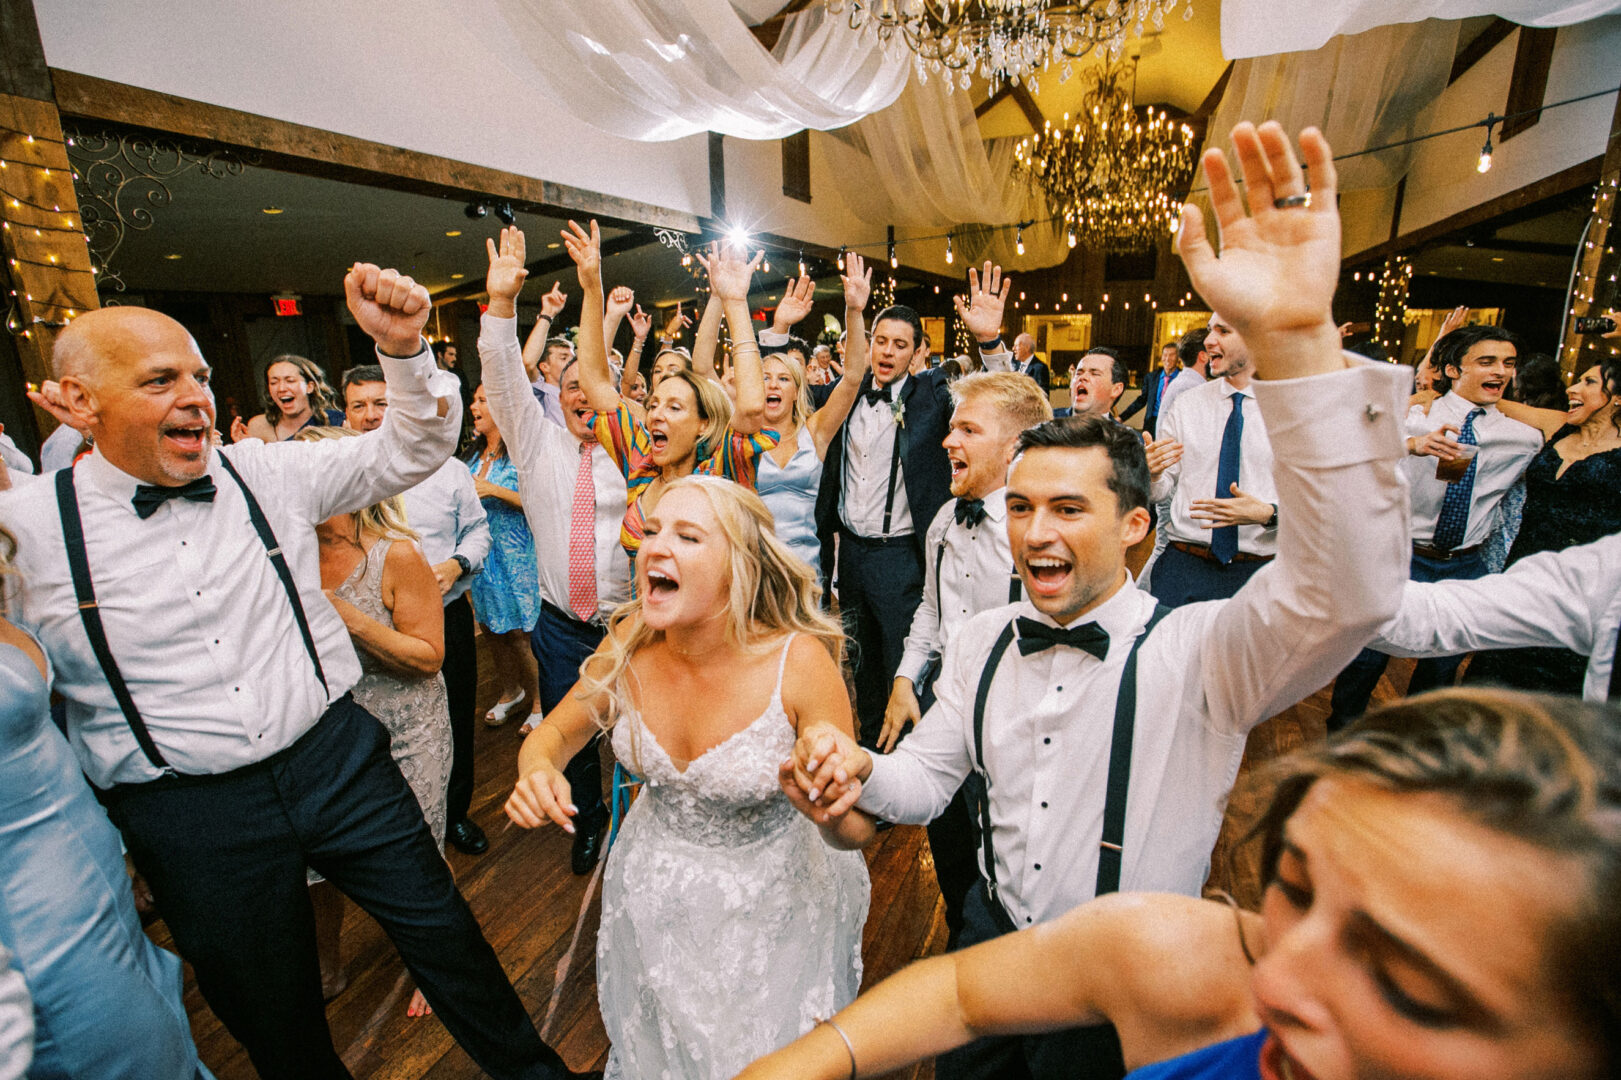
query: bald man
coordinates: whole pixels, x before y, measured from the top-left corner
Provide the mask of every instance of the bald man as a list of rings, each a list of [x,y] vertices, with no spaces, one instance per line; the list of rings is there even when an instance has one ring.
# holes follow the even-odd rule
[[[1011,370],[1027,375],[1036,381],[1044,396],[1050,392],[1050,372],[1048,364],[1035,355],[1036,345],[1034,337],[1027,333],[1021,333],[1014,340]],[[987,360],[987,367],[992,366]]]
[[[317,869],[386,929],[432,1008],[474,1060],[492,1077],[557,1078],[572,1075],[540,1039],[439,854],[417,802],[389,754],[389,732],[348,693],[361,672],[347,629],[323,591],[314,525],[396,494],[430,476],[454,448],[461,413],[455,378],[437,369],[420,333],[431,306],[425,289],[394,271],[358,263],[344,279],[349,309],[376,344],[391,403],[380,429],[355,439],[269,445],[252,440],[217,452],[210,366],[182,325],[150,309],[122,307],[89,312],[64,330],[53,356],[58,378],[40,396],[64,419],[92,435],[96,450],[52,479],[0,494],[0,518],[18,535],[17,565],[27,582],[20,616],[51,655],[74,749],[153,894],[206,999],[267,1080],[350,1077],[327,1031],[305,870]]]

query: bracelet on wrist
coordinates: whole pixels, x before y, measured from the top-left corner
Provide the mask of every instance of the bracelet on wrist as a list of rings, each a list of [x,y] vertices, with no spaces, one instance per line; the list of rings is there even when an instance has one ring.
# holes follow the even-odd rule
[[[857,1080],[858,1070],[853,1045],[847,1034],[842,1029],[831,1017],[821,1021],[822,1024],[832,1029],[844,1044],[848,1054],[850,1065],[849,1080]]]

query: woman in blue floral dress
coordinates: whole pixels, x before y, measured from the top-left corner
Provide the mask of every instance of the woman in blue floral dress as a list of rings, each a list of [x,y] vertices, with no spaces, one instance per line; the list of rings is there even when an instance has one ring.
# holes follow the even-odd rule
[[[470,409],[476,434],[466,461],[485,510],[493,542],[482,572],[472,580],[471,597],[478,621],[488,633],[490,649],[502,690],[500,700],[486,713],[486,724],[499,727],[527,701],[537,722],[541,711],[535,666],[528,640],[539,613],[538,573],[532,535],[518,498],[518,475],[487,405],[483,385],[476,390]]]

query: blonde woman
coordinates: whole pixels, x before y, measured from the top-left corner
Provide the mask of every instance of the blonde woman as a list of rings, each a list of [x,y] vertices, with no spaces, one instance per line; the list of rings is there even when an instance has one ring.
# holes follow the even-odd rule
[[[779,443],[761,456],[755,487],[773,514],[777,536],[819,573],[820,541],[816,534],[815,511],[827,449],[855,403],[868,365],[862,314],[870,294],[871,272],[859,255],[847,254],[847,270],[842,277],[850,346],[848,375],[831,391],[823,408],[813,409],[805,366],[792,354],[774,353],[763,360],[765,399],[763,422],[766,428],[779,432]]]
[[[870,823],[848,814],[839,828],[818,828],[794,809],[780,774],[799,730],[820,720],[851,732],[851,711],[837,661],[843,635],[819,609],[819,591],[808,567],[771,532],[769,514],[756,494],[720,477],[692,476],[671,482],[650,514],[637,568],[637,597],[615,614],[605,642],[583,666],[581,682],[528,738],[520,753],[518,782],[505,808],[512,821],[528,829],[552,823],[573,832],[574,800],[561,766],[600,728],[609,729],[617,757],[646,781],[606,864],[598,949],[599,1004],[612,1047],[605,1076],[724,1080],[755,1058],[811,1029],[816,1019],[852,1000],[861,980],[860,945],[870,892],[864,861],[852,848],[870,839]]]
[[[447,696],[440,668],[444,656],[442,599],[432,570],[416,544],[416,534],[408,527],[399,495],[352,513],[335,515],[316,527],[323,589],[346,625],[359,655],[363,675],[353,688],[354,699],[389,730],[393,757],[417,799],[439,850],[443,851],[446,828],[446,801],[452,749]],[[326,997],[336,996],[346,985],[338,955],[338,930],[341,923],[342,896],[327,882],[313,886]],[[357,436],[349,429],[313,428],[298,434],[301,441]],[[407,1011],[414,1016],[430,1012],[419,991]]]

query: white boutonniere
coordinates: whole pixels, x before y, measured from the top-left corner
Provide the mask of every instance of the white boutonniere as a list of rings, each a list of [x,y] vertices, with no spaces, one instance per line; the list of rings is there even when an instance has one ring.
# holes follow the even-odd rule
[[[904,429],[905,423],[905,405],[904,401],[898,399],[893,402],[891,407],[892,417],[897,427]]]

